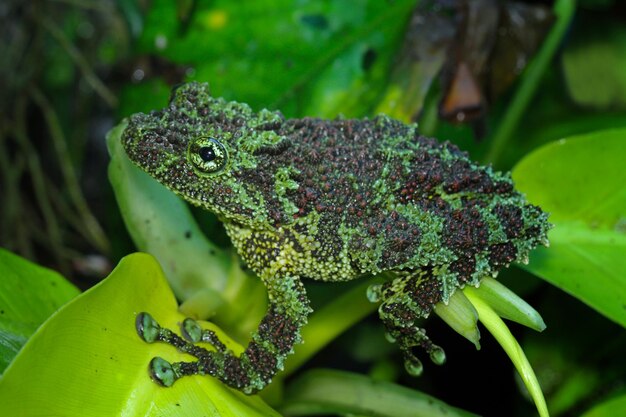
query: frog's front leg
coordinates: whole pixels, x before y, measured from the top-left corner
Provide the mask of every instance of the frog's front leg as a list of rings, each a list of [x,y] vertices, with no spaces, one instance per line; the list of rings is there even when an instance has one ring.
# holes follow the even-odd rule
[[[267,287],[269,298],[268,310],[247,347],[240,356],[236,356],[225,347],[211,330],[203,330],[192,320],[188,319],[183,322],[183,334],[193,342],[187,341],[170,330],[159,326],[147,313],[141,313],[137,320],[137,328],[140,336],[147,342],[164,342],[196,357],[198,361],[170,363],[161,358],[154,358],[150,364],[150,373],[157,382],[165,386],[170,386],[178,379],[187,375],[211,375],[228,385],[250,395],[264,388],[278,371],[282,369],[285,357],[293,351],[293,346],[300,341],[300,329],[304,325],[311,310],[304,288],[299,278],[279,271],[275,276],[262,278]],[[211,343],[217,351],[209,351],[193,343],[200,341]]]
[[[434,305],[441,300],[439,288],[439,283],[431,269],[422,269],[410,271],[400,271],[395,279],[386,283],[374,290],[377,296],[382,302],[379,308],[379,315],[386,328],[388,336],[398,344],[404,356],[405,366],[410,374],[415,375],[421,374],[423,366],[414,351],[417,347],[426,351],[434,363],[442,365],[445,361],[445,354],[442,348],[432,343],[424,330],[415,324],[415,320],[427,317],[432,310]]]

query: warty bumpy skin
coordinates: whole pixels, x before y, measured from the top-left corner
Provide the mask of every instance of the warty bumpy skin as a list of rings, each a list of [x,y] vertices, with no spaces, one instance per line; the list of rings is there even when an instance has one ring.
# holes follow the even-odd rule
[[[446,357],[415,324],[415,319],[428,316],[435,303],[447,301],[457,288],[476,284],[513,262],[526,262],[530,250],[540,243],[547,244],[548,216],[515,189],[510,176],[474,163],[454,145],[419,135],[416,125],[408,125],[383,115],[370,119],[285,119],[280,112],[265,110],[254,112],[248,105],[211,97],[207,84],[189,83],[176,88],[166,109],[132,116],[121,139],[130,159],[157,180],[189,202],[214,212],[221,220],[241,257],[267,285],[271,307],[243,355],[237,357],[227,352],[199,352],[197,362],[171,364],[172,381],[187,374],[210,374],[249,394],[263,388],[282,365],[285,357],[300,340],[299,331],[310,311],[301,278],[329,281],[343,281],[383,272],[393,272],[396,278],[377,289],[375,297],[381,300],[379,312],[390,336],[397,341],[406,358],[407,369],[419,374],[421,365],[412,348],[424,347],[437,364]],[[175,345],[173,333],[161,328],[162,340]]]

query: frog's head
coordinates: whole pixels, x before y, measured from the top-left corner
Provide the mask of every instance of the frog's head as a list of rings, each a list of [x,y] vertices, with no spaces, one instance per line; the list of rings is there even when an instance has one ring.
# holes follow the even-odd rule
[[[256,229],[270,227],[291,216],[274,197],[276,167],[271,167],[258,158],[269,149],[282,150],[289,141],[279,133],[285,118],[279,113],[265,110],[254,114],[248,105],[211,97],[206,83],[188,83],[174,90],[168,107],[159,111],[131,116],[122,138],[123,145],[130,159],[157,180],[188,201],[216,213],[226,221],[236,222]]]

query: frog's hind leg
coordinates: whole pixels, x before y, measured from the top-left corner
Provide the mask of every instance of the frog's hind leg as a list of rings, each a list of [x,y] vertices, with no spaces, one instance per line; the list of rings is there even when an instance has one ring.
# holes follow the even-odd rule
[[[196,361],[170,363],[161,358],[154,358],[148,367],[152,376],[161,385],[170,386],[179,378],[189,375],[212,375],[228,385],[249,394],[255,393],[265,387],[277,372],[282,369],[285,357],[293,351],[293,346],[300,341],[300,329],[306,322],[310,310],[304,288],[299,278],[278,274],[274,277],[263,279],[268,289],[269,301],[268,310],[244,352],[239,356],[234,355],[219,340],[214,332],[202,329],[192,320],[188,319],[183,322],[182,331],[188,341],[168,329],[160,327],[147,313],[141,313],[137,319],[137,329],[141,337],[147,342],[164,342],[196,357]],[[194,344],[199,341],[208,342],[215,347],[216,351],[210,351]]]
[[[442,365],[445,361],[445,354],[442,348],[432,343],[424,330],[415,324],[415,320],[427,317],[432,310],[434,305],[441,300],[441,294],[438,282],[430,269],[408,271],[400,271],[395,279],[384,284],[377,289],[378,297],[382,302],[379,308],[379,315],[386,328],[388,336],[397,343],[403,353],[407,370],[411,375],[418,375],[422,373],[423,365],[414,352],[417,347],[426,351],[434,363]]]

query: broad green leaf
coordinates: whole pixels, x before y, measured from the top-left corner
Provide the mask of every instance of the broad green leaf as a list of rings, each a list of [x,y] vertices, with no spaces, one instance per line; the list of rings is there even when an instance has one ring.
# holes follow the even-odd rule
[[[320,74],[311,73],[311,79],[306,91],[310,92],[308,101],[301,111],[302,115],[315,115],[323,117],[334,117],[340,114],[349,117],[361,116],[365,113],[374,113],[367,107],[372,107],[378,100],[386,84],[391,65],[395,60],[395,53],[399,49],[407,22],[415,2],[402,1],[380,8],[381,4],[374,1],[368,3],[358,21],[355,20],[354,27],[345,32],[333,47],[313,59],[313,63],[320,63]],[[354,20],[354,5],[337,1],[329,7],[334,19]],[[287,105],[291,97],[285,96],[276,104]],[[297,84],[294,89],[299,89]]]
[[[590,410],[583,414],[581,417],[614,417],[618,416],[623,415],[626,409],[626,393],[603,402],[595,406]]]
[[[0,373],[4,370],[27,340],[43,322],[64,304],[79,294],[80,291],[56,272],[34,264],[1,248],[0,250]]]
[[[190,68],[185,74],[186,78],[209,82],[215,95],[246,102],[256,109],[266,106],[280,109],[287,115],[335,115],[339,112],[348,115],[362,114],[384,88],[390,67],[415,1],[405,0],[382,2],[375,0],[361,0],[356,3],[333,0],[310,2],[291,0],[240,2],[221,0],[197,3],[189,18],[182,19],[178,16],[176,2],[157,0],[151,2],[144,19],[144,30],[137,43],[138,53],[157,55],[180,68]],[[125,105],[124,115],[136,110]]]
[[[311,370],[292,383],[287,393],[285,402],[281,410],[285,414],[292,416],[337,414],[384,417],[410,416],[415,417],[471,417],[475,415],[466,411],[453,407],[435,398],[415,390],[384,381],[376,381],[361,375],[341,371],[327,370]]]
[[[549,233],[550,247],[537,249],[533,255],[527,269],[578,298],[609,318],[626,327],[626,196],[626,170],[623,165],[626,158],[626,129],[599,132],[566,139],[544,146],[526,157],[514,168],[513,176],[519,189],[527,194],[529,200],[551,214],[549,219],[555,226]]]
[[[177,303],[155,259],[147,254],[135,254],[124,258],[108,278],[67,304],[42,326],[28,342],[6,371],[0,382],[0,416],[37,416],[52,415],[75,416],[263,416],[278,415],[256,396],[248,396],[230,389],[214,378],[198,376],[180,379],[172,388],[162,388],[150,379],[147,369],[149,361],[156,355],[172,361],[190,359],[170,346],[161,343],[147,344],[140,339],[135,330],[135,319],[138,312],[147,311],[164,326],[175,329],[185,316],[177,312]],[[243,350],[214,325],[204,322],[201,326],[213,329],[228,347],[237,353]]]

